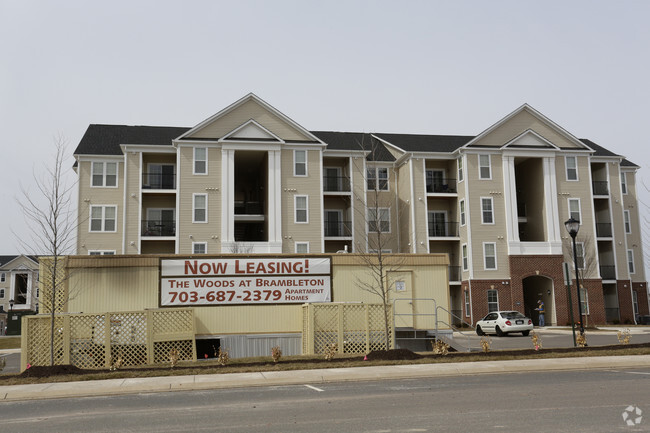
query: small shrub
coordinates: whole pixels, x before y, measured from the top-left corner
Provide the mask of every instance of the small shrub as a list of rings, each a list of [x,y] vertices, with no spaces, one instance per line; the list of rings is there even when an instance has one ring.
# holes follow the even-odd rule
[[[490,351],[491,343],[491,339],[487,336],[482,336],[480,342],[481,346],[484,353],[488,353]]]
[[[6,362],[5,357],[0,357],[0,372],[5,368],[6,364]]]
[[[281,359],[282,355],[282,351],[280,347],[278,346],[276,346],[271,349],[271,356],[273,360],[274,363],[276,363]]]
[[[628,327],[626,330],[620,331],[617,332],[617,336],[619,343],[625,345],[629,344],[631,337],[630,329]]]
[[[229,360],[229,352],[226,350],[222,350],[221,346],[218,350],[217,355],[217,360],[218,364],[222,366],[226,366],[228,364]]]
[[[331,344],[327,344],[324,348],[324,354],[325,360],[330,361],[334,358],[338,351],[338,345],[335,343],[329,343]]]
[[[542,344],[541,337],[533,331],[531,334],[531,340],[535,350],[538,350],[542,348]]]
[[[436,355],[448,355],[449,351],[449,344],[448,344],[441,340],[435,340],[431,341],[433,353]]]
[[[576,342],[579,347],[583,348],[587,345],[586,334],[579,334],[576,338]]]
[[[169,352],[169,359],[171,368],[174,368],[178,363],[180,356],[179,352],[176,348],[172,348]]]
[[[123,359],[121,354],[117,354],[119,355],[117,357],[112,359],[111,362],[109,370],[114,371],[120,369],[123,364]]]

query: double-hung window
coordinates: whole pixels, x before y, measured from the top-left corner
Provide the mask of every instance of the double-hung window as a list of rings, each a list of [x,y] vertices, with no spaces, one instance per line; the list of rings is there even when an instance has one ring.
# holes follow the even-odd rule
[[[308,196],[296,195],[294,196],[295,210],[295,223],[309,223],[308,214]]]
[[[581,300],[581,315],[589,315],[588,291],[583,287],[580,288]]]
[[[388,191],[388,168],[382,167],[367,168],[367,189],[370,191],[378,190],[381,191]]]
[[[90,255],[115,255],[115,250],[89,250],[88,253]]]
[[[478,155],[479,163],[479,179],[491,179],[491,172],[490,155],[480,154],[482,155]]]
[[[307,150],[294,150],[294,176],[307,176]]]
[[[488,309],[488,313],[494,312],[499,310],[498,295],[498,291],[493,289],[487,291]]]
[[[389,208],[368,208],[368,232],[377,232],[386,233],[390,232],[390,212]]]
[[[6,274],[7,273],[3,272],[1,273],[0,274],[0,282],[5,282],[6,280]]]
[[[203,147],[194,147],[194,153],[193,174],[203,175],[207,174],[207,148]]]
[[[117,206],[90,206],[90,232],[116,232],[116,224]]]
[[[574,156],[565,156],[566,172],[566,181],[578,181],[577,158]]]
[[[4,298],[5,296],[5,289],[0,289],[0,298]]]
[[[634,317],[637,317],[639,314],[638,295],[637,291],[635,290],[632,291],[633,303],[633,309]]]
[[[484,252],[484,270],[496,270],[497,268],[496,247],[496,243],[487,243],[487,242],[483,244]]]
[[[457,161],[458,161],[458,182],[462,182],[464,179],[463,159],[462,155]]]
[[[193,242],[192,244],[192,248],[193,254],[206,254],[207,252],[207,242]]]
[[[628,269],[630,274],[634,274],[635,273],[635,269],[634,258],[633,250],[629,249],[627,251],[627,255]]]
[[[308,254],[309,252],[309,242],[295,242],[295,252],[298,254]]]
[[[630,234],[631,232],[630,214],[629,210],[625,210],[624,213],[624,222],[625,230],[626,234]]]
[[[580,199],[574,198],[569,198],[568,200],[569,216],[575,220],[582,222],[581,215],[580,203]]]
[[[462,247],[462,267],[463,271],[467,271],[469,269],[468,256],[468,248],[467,244],[463,244]]]
[[[494,224],[493,203],[493,199],[490,197],[485,198],[481,198],[482,224]]]
[[[470,302],[469,291],[465,291],[464,294],[465,312],[465,316],[468,317],[470,316]]]
[[[91,186],[96,187],[117,187],[117,162],[92,162],[91,171],[92,169],[91,177],[92,181]]]
[[[461,226],[465,226],[466,224],[466,218],[465,205],[465,201],[466,200],[462,199],[459,201],[460,217],[460,224]]]
[[[585,253],[584,244],[583,242],[579,242],[577,243],[576,244],[576,257],[577,261],[578,269],[585,269]]]
[[[207,194],[193,194],[193,223],[207,223]]]
[[[623,194],[627,194],[627,186],[626,173],[621,173],[621,184],[622,192]]]

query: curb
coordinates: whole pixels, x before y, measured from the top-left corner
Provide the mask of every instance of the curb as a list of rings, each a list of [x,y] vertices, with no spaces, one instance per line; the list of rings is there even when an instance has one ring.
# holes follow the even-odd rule
[[[38,400],[43,399],[118,395],[125,394],[239,388],[248,387],[316,384],[339,382],[381,380],[487,374],[532,372],[539,371],[564,371],[598,369],[645,368],[650,367],[650,355],[556,358],[533,360],[482,361],[475,362],[423,364],[322,369],[269,372],[199,375],[120,379],[0,386],[0,401]]]

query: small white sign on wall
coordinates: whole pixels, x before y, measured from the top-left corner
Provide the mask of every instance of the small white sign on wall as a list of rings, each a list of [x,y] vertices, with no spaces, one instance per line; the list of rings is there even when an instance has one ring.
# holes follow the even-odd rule
[[[395,291],[398,292],[402,292],[406,291],[406,286],[404,281],[396,281],[395,284]]]

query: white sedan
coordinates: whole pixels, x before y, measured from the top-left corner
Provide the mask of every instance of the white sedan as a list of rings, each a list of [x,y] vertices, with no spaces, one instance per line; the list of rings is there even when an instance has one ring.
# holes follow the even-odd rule
[[[494,333],[498,336],[502,336],[514,332],[521,332],[524,336],[528,336],[533,327],[533,321],[518,311],[496,311],[488,314],[481,320],[477,321],[476,326],[476,333],[480,336]]]

